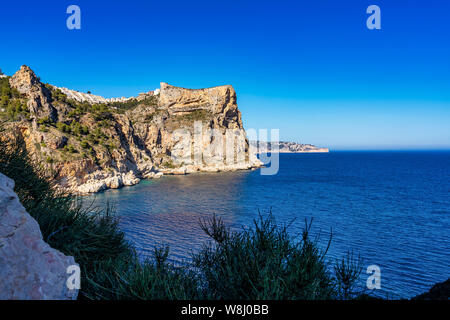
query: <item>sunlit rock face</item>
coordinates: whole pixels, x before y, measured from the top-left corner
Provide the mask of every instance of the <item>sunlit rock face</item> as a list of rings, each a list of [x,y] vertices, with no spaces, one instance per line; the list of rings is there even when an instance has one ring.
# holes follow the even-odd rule
[[[67,256],[52,248],[44,241],[38,224],[25,210],[14,191],[14,181],[0,173],[0,300],[11,299],[55,299],[59,300],[68,299],[77,299],[78,289],[69,289],[66,283],[70,274],[67,273],[67,267],[77,265],[73,257]]]
[[[41,83],[39,79],[29,67],[23,66],[10,80],[10,86],[21,94],[19,100],[27,106],[28,113],[7,122],[7,128],[18,131],[24,138],[28,150],[39,160],[57,182],[59,187],[75,193],[85,194],[139,183],[140,179],[159,178],[163,174],[184,174],[202,171],[211,172],[248,169],[262,165],[255,155],[251,154],[236,99],[236,93],[232,86],[222,86],[204,89],[185,89],[162,83],[160,89],[141,94],[137,97],[110,99]]]
[[[35,120],[39,118],[47,118],[51,121],[57,122],[57,111],[50,102],[50,91],[41,83],[39,79],[28,66],[23,65],[10,80],[11,87],[15,88],[19,93],[26,95],[28,99],[27,104],[31,115]]]

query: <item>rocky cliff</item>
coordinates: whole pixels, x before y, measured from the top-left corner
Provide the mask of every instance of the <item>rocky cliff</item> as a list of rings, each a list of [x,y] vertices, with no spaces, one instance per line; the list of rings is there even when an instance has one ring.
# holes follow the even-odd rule
[[[246,169],[261,166],[256,156],[249,153],[249,144],[244,130],[233,87],[223,86],[198,90],[179,88],[161,82],[161,88],[134,98],[106,99],[44,84],[29,67],[23,66],[13,76],[1,79],[0,117],[6,120],[6,133],[14,131],[24,137],[28,149],[45,167],[61,188],[82,194],[95,192],[109,188],[118,188],[124,185],[133,185],[145,178],[158,178],[164,174],[183,174],[201,171],[224,171]]]

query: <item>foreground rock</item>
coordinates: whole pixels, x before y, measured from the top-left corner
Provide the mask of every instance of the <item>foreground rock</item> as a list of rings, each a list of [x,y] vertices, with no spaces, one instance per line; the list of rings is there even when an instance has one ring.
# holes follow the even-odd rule
[[[76,264],[73,257],[69,257],[52,248],[44,241],[38,224],[25,210],[13,190],[15,182],[0,173],[0,299],[34,299],[76,299],[78,293],[77,289],[69,290],[65,283],[70,275],[66,273],[68,267]]]
[[[23,65],[18,72],[8,80],[11,90],[19,93],[11,98],[11,105],[22,106],[8,112],[0,112],[0,117],[7,119],[6,128],[17,131],[24,137],[28,151],[38,159],[61,188],[71,192],[81,194],[97,192],[102,190],[137,184],[142,179],[158,178],[163,174],[184,174],[202,171],[213,172],[251,169],[263,165],[251,152],[237,104],[235,91],[231,85],[204,89],[184,89],[161,82],[161,88],[132,98],[120,99],[107,99],[41,83],[39,79],[29,67]],[[231,153],[228,146],[234,143]]]

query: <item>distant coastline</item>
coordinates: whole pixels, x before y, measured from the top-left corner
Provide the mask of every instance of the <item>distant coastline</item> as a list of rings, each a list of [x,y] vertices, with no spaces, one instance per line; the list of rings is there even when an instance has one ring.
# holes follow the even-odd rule
[[[250,141],[250,145],[257,150],[257,153],[329,153],[329,148],[322,147],[318,147],[310,144],[302,144],[294,142],[272,142],[254,141]]]

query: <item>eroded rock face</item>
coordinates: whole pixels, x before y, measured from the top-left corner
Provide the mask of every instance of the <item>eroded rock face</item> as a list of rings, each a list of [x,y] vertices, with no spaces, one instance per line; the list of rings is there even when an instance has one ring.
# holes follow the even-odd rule
[[[160,92],[160,103],[163,108],[167,108],[171,114],[185,114],[196,111],[203,110],[208,111],[216,116],[216,123],[225,128],[234,129],[243,129],[240,110],[239,112],[236,101],[236,93],[232,86],[229,85],[203,89],[188,89],[172,86],[166,83],[162,82]]]
[[[67,145],[68,138],[64,136],[53,136],[49,134],[47,135],[46,136],[46,141],[43,142],[50,148],[54,150],[63,148],[64,147]]]
[[[59,300],[66,299],[77,299],[78,289],[69,290],[65,283],[70,275],[66,273],[68,267],[76,264],[73,257],[67,256],[52,248],[44,241],[38,224],[25,210],[14,191],[14,181],[0,173],[0,299],[55,299]]]
[[[113,104],[107,104],[108,99],[96,99],[97,102],[106,101],[103,105],[89,106],[92,96],[81,93],[75,97],[73,91],[68,97],[64,92],[54,93],[55,87],[42,84],[30,68],[23,66],[10,80],[10,85],[26,96],[32,120],[13,123],[13,127],[19,127],[26,142],[27,148],[41,161],[61,187],[75,193],[83,194],[96,192],[107,189],[137,184],[141,179],[158,178],[163,174],[184,174],[202,171],[212,172],[248,169],[261,166],[261,162],[251,153],[236,100],[236,93],[231,85],[204,89],[184,89],[161,83],[161,89],[116,103],[130,104],[121,109]],[[77,109],[76,102],[69,102],[79,96],[79,101],[87,105]],[[229,158],[225,156],[231,143],[235,144]],[[50,119],[50,123],[38,122],[45,115]],[[225,141],[228,136],[232,136],[232,142]],[[181,131],[190,138],[180,136]]]
[[[57,115],[57,111],[50,102],[48,91],[31,69],[27,66],[23,65],[20,69],[10,80],[11,86],[17,89],[20,93],[25,94],[29,97],[28,104],[32,116],[34,116],[35,120],[47,118],[50,121],[55,122],[58,120]]]

